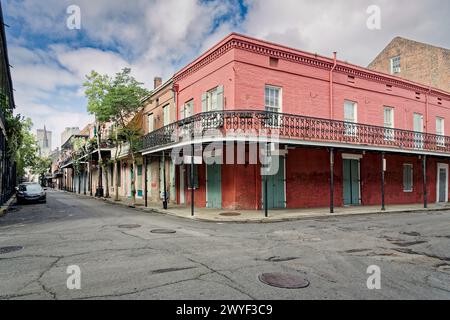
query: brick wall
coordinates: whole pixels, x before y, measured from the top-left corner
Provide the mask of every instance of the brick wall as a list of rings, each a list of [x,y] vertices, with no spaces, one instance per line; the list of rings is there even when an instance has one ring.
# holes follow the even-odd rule
[[[395,37],[392,41],[368,66],[371,69],[386,73],[390,73],[390,59],[396,56],[400,56],[401,62],[401,72],[395,75],[399,77],[434,87],[445,91],[450,92],[450,50],[433,46],[399,37]]]

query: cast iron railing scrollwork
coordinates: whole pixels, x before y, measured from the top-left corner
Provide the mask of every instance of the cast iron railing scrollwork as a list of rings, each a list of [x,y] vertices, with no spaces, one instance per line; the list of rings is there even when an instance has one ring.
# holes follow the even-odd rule
[[[200,113],[173,123],[151,132],[143,137],[143,151],[163,147],[195,137],[200,137],[212,130],[218,131],[222,136],[236,134],[276,135],[281,139],[302,140],[325,143],[338,143],[354,145],[365,145],[375,147],[383,147],[412,150],[432,151],[442,153],[450,153],[450,137],[432,134],[379,126],[297,115],[264,111],[240,110],[229,110],[225,111],[213,111]]]

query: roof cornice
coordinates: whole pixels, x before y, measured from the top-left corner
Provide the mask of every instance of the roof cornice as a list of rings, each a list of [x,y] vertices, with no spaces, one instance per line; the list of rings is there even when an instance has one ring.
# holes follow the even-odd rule
[[[226,53],[232,49],[239,49],[302,64],[330,71],[333,66],[333,59],[301,51],[276,44],[233,33],[232,33],[216,45],[175,74],[173,78],[174,83],[185,78]],[[422,93],[430,93],[450,99],[450,93],[445,91],[414,82],[390,75],[365,68],[338,60],[335,71],[341,73],[372,81],[410,90]]]

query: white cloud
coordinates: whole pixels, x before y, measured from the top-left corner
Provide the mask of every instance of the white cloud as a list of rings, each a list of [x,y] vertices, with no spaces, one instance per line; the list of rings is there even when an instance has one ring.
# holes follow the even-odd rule
[[[243,29],[248,33],[255,36],[322,55],[331,56],[333,51],[337,51],[340,59],[365,66],[396,36],[402,36],[444,47],[450,47],[450,39],[448,35],[448,13],[450,9],[450,3],[446,1],[435,0],[425,1],[418,0],[414,1],[400,0],[395,1],[383,0],[311,1],[301,0],[284,0],[281,6],[278,0],[246,0],[249,7],[247,19],[243,23]],[[381,12],[381,30],[370,30],[365,26],[368,15],[366,11],[367,7],[373,4],[380,6]]]
[[[231,31],[237,31],[304,50],[329,56],[336,50],[339,58],[357,64],[366,65],[394,37],[400,35],[450,48],[447,14],[450,10],[450,2],[435,0],[426,1],[384,0],[310,1],[300,0],[244,0],[249,9],[245,20],[241,21],[236,0],[214,1],[186,0],[135,0],[131,3],[119,0],[76,0],[81,9],[81,30],[67,30],[66,25],[66,9],[68,5],[74,4],[74,0],[48,0],[44,2],[32,0],[7,0],[4,9],[16,37],[9,38],[11,63],[15,66],[12,70],[18,111],[32,118],[37,128],[45,124],[54,133],[54,141],[59,141],[60,132],[67,126],[83,126],[92,119],[85,111],[86,106],[82,85],[86,75],[92,70],[112,75],[124,67],[131,67],[136,78],[151,89],[154,76],[170,77],[175,71],[209,48]],[[366,9],[371,4],[380,5],[382,15],[382,30],[372,32],[366,28]]]

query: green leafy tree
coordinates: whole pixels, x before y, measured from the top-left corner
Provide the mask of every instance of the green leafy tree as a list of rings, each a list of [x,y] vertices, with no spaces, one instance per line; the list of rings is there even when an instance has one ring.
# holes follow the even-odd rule
[[[9,112],[6,115],[6,132],[8,139],[8,155],[12,162],[16,162],[17,177],[21,177],[25,175],[25,168],[32,168],[37,158],[38,150],[37,142],[31,131],[33,124],[31,119],[22,117],[20,114],[14,115]]]
[[[86,76],[87,79],[84,84],[85,94],[88,100],[87,111],[95,116],[95,121],[97,145],[99,166],[103,170],[99,170],[99,185],[102,185],[102,172],[106,172],[101,153],[101,129],[103,124],[109,122],[112,116],[112,109],[105,102],[105,98],[111,87],[112,79],[107,75],[102,75],[93,70],[89,75]]]
[[[46,157],[36,157],[34,162],[32,166],[31,167],[31,172],[39,176],[39,180],[42,185],[45,178],[45,174],[50,172],[52,161],[50,158]]]
[[[150,93],[144,88],[142,83],[137,81],[131,74],[131,69],[124,68],[112,78],[106,75],[101,75],[94,71],[88,76],[85,84],[86,92],[88,99],[88,111],[95,115],[97,122],[113,122],[116,130],[116,143],[122,141],[126,143],[128,148],[128,154],[131,158],[133,163],[133,172],[131,182],[132,205],[135,205],[135,200],[136,192],[135,183],[136,159],[137,153],[140,149],[140,138],[143,134],[139,121],[136,121],[136,117],[142,108],[142,99]],[[116,155],[114,169],[117,178],[117,153]],[[116,181],[116,198],[117,196],[117,183]]]
[[[75,173],[76,175],[80,176],[82,169],[81,158],[87,154],[88,148],[87,142],[85,138],[79,137],[72,137],[71,142],[73,149],[72,159]],[[81,180],[79,177],[78,182],[78,193],[81,193]]]

